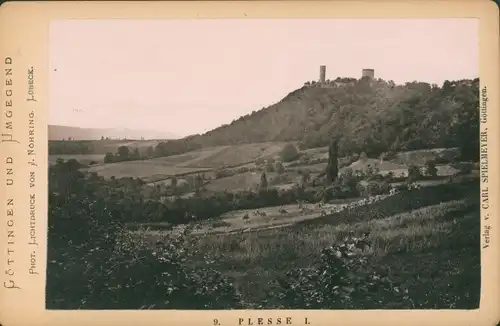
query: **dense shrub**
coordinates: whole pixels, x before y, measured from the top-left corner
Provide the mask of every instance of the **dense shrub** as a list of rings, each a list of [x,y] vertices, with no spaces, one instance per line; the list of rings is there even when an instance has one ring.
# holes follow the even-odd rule
[[[283,162],[277,161],[275,162],[275,166],[274,168],[276,172],[276,173],[281,174],[283,174],[285,171],[284,167],[282,163]]]
[[[289,162],[294,160],[298,158],[298,151],[294,144],[289,143],[285,145],[285,146],[281,152],[280,155],[283,162]]]
[[[454,168],[458,169],[460,174],[466,174],[470,173],[475,166],[475,164],[474,163],[464,162],[458,162],[460,163],[455,163],[451,165]]]
[[[125,233],[117,244],[117,250],[108,263],[108,269],[103,276],[106,281],[101,288],[94,303],[95,307],[113,309],[136,309],[143,308],[166,309],[226,309],[239,307],[240,296],[231,283],[222,275],[209,266],[214,262],[206,254],[204,258],[205,265],[202,269],[199,265],[195,270],[189,263],[196,252],[184,250],[186,238],[190,232],[187,227],[185,230],[171,236],[166,236],[161,243],[157,242],[153,247],[149,244]]]
[[[412,183],[421,179],[422,177],[421,171],[420,171],[419,167],[418,167],[414,165],[410,165],[408,168],[408,174],[407,183],[411,184]]]
[[[76,169],[73,162],[67,162],[56,166],[51,172],[52,181],[49,185],[49,230],[46,303],[48,309],[114,309],[165,308],[220,309],[239,307],[239,294],[228,280],[210,267],[211,257],[205,257],[206,266],[198,266],[195,270],[189,263],[194,252],[187,253],[184,249],[189,230],[170,237],[152,247],[128,233],[124,226],[124,213],[135,213],[129,200],[116,200],[124,195],[101,196],[94,190],[109,187],[99,179],[90,182]],[[161,208],[155,212],[147,211],[151,206],[139,201],[145,209],[137,209],[138,214],[144,215],[161,213]],[[134,185],[135,179],[113,181],[117,184],[127,181],[129,185]]]
[[[359,305],[364,301],[376,301],[377,298],[390,296],[400,300],[408,300],[407,290],[402,291],[385,275],[381,275],[375,271],[366,272],[367,259],[360,254],[368,243],[366,234],[359,237],[352,236],[333,246],[323,249],[317,263],[309,268],[296,269],[286,273],[286,278],[278,279],[280,290],[275,294],[282,304],[281,308],[292,309],[330,309],[365,308]]]
[[[367,182],[364,184],[358,184],[357,187],[359,194],[366,197],[385,194],[389,193],[390,189],[392,188],[390,184],[387,182],[383,180],[379,181],[371,181]]]
[[[438,170],[437,169],[434,161],[431,160],[431,161],[426,162],[426,174],[431,177],[436,177],[437,175]]]

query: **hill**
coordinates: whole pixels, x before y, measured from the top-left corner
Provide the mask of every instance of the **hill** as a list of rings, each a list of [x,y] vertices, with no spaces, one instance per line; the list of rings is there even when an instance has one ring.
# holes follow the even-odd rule
[[[163,139],[161,140],[170,139],[175,139],[179,137],[171,133],[167,132],[148,130],[117,129],[115,128],[102,129],[94,128],[85,128],[56,125],[49,125],[48,132],[49,140],[67,140],[70,138],[73,140],[98,140],[102,138],[119,139]]]
[[[302,149],[324,146],[328,145],[333,136],[338,138],[340,154],[347,155],[364,151],[371,157],[375,157],[384,152],[408,151],[432,148],[460,147],[465,155],[477,156],[479,127],[478,116],[478,95],[479,79],[452,81],[445,81],[442,86],[420,82],[413,82],[400,85],[382,80],[372,80],[364,78],[359,80],[351,79],[338,79],[327,84],[307,83],[301,88],[294,91],[277,103],[239,118],[230,123],[203,134],[166,142],[157,147],[157,155],[164,156],[178,154],[205,147],[276,141],[299,141]]]

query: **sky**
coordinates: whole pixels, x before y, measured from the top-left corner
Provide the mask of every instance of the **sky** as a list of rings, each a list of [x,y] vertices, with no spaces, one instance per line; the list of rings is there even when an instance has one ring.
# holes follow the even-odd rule
[[[49,124],[96,128],[125,128],[171,132],[181,137],[208,131],[248,113],[276,103],[289,93],[311,80],[319,80],[319,65],[327,65],[326,78],[347,77],[359,78],[363,68],[375,69],[375,77],[400,83],[417,80],[440,85],[447,80],[479,77],[478,19],[274,19],[262,20],[200,19],[195,20],[69,20],[52,22],[50,32],[50,109]]]

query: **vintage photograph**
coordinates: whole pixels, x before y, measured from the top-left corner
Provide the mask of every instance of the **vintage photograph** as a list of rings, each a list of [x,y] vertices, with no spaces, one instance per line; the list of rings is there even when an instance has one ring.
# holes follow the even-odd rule
[[[481,257],[479,133],[479,23],[478,19],[278,19],[52,20],[49,35],[49,159],[46,309],[179,309],[183,310],[236,309],[479,309],[481,274]]]

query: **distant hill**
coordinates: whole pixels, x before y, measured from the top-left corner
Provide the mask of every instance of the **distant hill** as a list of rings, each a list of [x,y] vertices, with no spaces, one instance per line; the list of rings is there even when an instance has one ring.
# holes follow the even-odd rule
[[[460,147],[474,157],[478,152],[479,116],[478,112],[479,98],[479,79],[469,80],[445,81],[442,86],[428,84],[421,82],[410,82],[403,85],[397,85],[390,81],[364,79],[338,78],[325,84],[313,83],[306,83],[303,87],[292,92],[277,103],[248,115],[201,135],[195,135],[157,145],[158,155],[163,156],[177,154],[204,147],[249,143],[276,141],[300,141],[302,149],[326,146],[334,136],[339,140],[339,149],[342,155],[353,153],[365,152],[371,157],[377,157],[380,153],[436,148]]]
[[[112,128],[107,129],[87,128],[53,125],[49,125],[48,134],[50,140],[67,140],[70,138],[73,140],[96,140],[108,137],[111,139],[142,139],[140,138],[149,139],[160,139],[164,140],[169,139],[176,139],[179,137],[171,133],[166,132],[147,130],[120,129]]]

